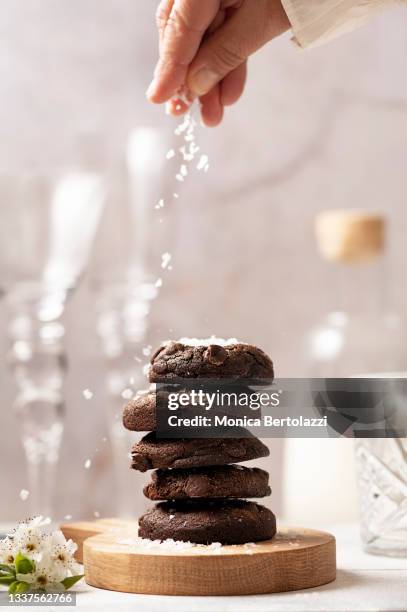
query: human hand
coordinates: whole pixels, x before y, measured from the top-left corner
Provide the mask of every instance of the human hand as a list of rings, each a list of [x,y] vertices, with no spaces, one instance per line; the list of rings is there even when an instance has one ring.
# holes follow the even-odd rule
[[[154,78],[147,91],[147,96],[150,101],[158,104],[167,102],[169,112],[175,115],[182,115],[196,97],[200,98],[202,118],[207,126],[216,126],[222,120],[224,107],[236,103],[245,87],[247,58],[265,44],[288,29],[290,25],[280,0],[161,0],[156,16],[159,33],[159,46],[160,56],[154,74]]]

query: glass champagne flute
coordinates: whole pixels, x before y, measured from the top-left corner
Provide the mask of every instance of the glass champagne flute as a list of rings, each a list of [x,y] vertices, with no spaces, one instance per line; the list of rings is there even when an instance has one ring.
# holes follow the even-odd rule
[[[14,409],[20,425],[22,442],[27,462],[29,481],[29,498],[32,513],[52,517],[52,504],[59,450],[63,432],[64,406],[62,391],[67,362],[63,341],[65,329],[61,318],[69,298],[76,288],[86,265],[105,199],[105,186],[100,174],[73,172],[54,178],[39,176],[0,176],[0,296],[6,300],[9,316],[7,329],[8,345],[7,359],[17,387]]]

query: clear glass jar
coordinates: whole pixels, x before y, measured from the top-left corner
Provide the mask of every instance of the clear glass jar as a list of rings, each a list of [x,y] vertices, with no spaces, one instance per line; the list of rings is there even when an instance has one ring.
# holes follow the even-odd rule
[[[330,378],[338,377],[367,376],[394,377],[407,377],[407,373],[399,374],[407,368],[407,344],[403,318],[397,310],[388,306],[387,286],[389,275],[385,255],[385,219],[379,215],[371,215],[354,211],[325,211],[317,221],[317,236],[320,252],[329,263],[332,282],[332,311],[307,334],[305,345],[308,376]],[[361,439],[356,442],[356,467],[359,495],[361,536],[365,551],[392,556],[407,556],[407,439],[390,439]]]

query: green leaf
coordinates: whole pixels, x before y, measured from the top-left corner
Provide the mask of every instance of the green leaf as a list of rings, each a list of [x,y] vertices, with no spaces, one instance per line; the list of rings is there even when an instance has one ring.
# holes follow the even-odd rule
[[[65,578],[61,583],[65,588],[66,590],[70,589],[73,585],[80,581],[84,576],[85,575],[75,575],[77,576],[73,576]]]
[[[31,573],[35,570],[35,566],[34,562],[24,555],[19,552],[16,557],[14,562],[16,574],[26,574]]]
[[[8,591],[10,594],[14,594],[15,593],[19,583],[18,581],[13,581],[9,587]]]
[[[5,576],[1,576],[0,579],[0,585],[9,585],[13,583],[16,579],[15,576],[10,574],[11,575]]]
[[[14,568],[12,566],[3,564],[0,564],[0,574],[2,573],[11,574],[15,574]]]
[[[20,593],[24,593],[29,589],[30,585],[27,582],[21,581],[19,582],[18,583],[14,593],[18,594]]]

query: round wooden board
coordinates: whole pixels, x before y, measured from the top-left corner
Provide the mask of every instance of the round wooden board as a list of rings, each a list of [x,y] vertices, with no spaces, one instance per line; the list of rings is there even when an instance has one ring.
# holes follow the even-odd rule
[[[280,530],[274,539],[255,544],[214,547],[198,546],[174,550],[166,544],[149,548],[137,545],[136,530],[99,534],[84,541],[85,580],[89,585],[105,589],[131,593],[165,595],[243,595],[291,591],[320,586],[336,579],[336,560],[335,539],[331,534],[314,530],[285,528]]]

